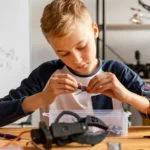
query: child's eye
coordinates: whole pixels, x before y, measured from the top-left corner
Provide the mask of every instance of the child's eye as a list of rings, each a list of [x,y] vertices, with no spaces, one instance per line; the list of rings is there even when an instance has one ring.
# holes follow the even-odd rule
[[[85,46],[87,45],[80,47],[77,49],[81,50],[87,47]]]
[[[85,46],[84,47],[80,47],[77,49],[81,50],[85,48]]]
[[[68,53],[64,53],[66,54],[61,54],[61,57],[64,57],[68,55]]]

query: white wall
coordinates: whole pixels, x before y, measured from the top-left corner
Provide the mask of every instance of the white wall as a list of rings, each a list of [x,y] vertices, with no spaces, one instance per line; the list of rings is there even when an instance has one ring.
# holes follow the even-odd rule
[[[29,32],[29,7],[28,0],[22,0],[21,2],[18,0],[11,1],[7,0],[1,0],[0,3],[0,98],[7,95],[9,90],[15,88],[20,85],[21,80],[25,78],[29,73],[30,69],[30,50],[29,43],[30,45]]]

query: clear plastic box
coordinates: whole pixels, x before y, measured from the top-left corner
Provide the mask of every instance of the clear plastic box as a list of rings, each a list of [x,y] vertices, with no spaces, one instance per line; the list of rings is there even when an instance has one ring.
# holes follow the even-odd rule
[[[116,128],[120,130],[120,134],[113,134],[113,136],[127,136],[128,132],[128,116],[129,116],[127,112],[125,112],[122,110],[96,110],[92,111],[78,110],[71,110],[76,113],[81,117],[86,117],[88,115],[94,116],[100,119],[105,122],[105,123],[111,127]],[[51,123],[55,122],[55,120],[59,114],[63,111],[65,110],[60,110],[58,111],[49,111],[49,125],[51,125]],[[64,115],[60,120],[60,122],[75,122],[77,121],[75,117],[73,117],[70,115]],[[111,134],[110,135],[111,137]]]

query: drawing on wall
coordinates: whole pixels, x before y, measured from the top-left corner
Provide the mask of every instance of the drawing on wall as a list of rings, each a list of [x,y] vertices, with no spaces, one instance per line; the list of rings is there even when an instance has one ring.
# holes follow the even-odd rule
[[[16,63],[18,61],[18,57],[16,53],[14,48],[12,48],[7,51],[5,50],[1,47],[0,48],[0,70],[4,69],[11,70],[13,66],[12,67],[12,63],[15,61]]]
[[[1,19],[0,28],[0,98],[4,96],[8,95],[9,91],[18,87],[19,86],[21,81],[29,75],[30,67],[30,60],[29,29],[29,1],[27,0],[21,0],[23,1],[17,0],[10,1],[8,0],[1,0],[0,3],[0,21]]]

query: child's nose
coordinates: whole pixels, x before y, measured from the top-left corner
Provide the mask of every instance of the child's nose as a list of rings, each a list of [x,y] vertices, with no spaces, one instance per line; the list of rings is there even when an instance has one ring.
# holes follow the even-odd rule
[[[81,55],[79,52],[77,52],[73,54],[72,60],[75,64],[79,64],[81,61],[82,60]]]

